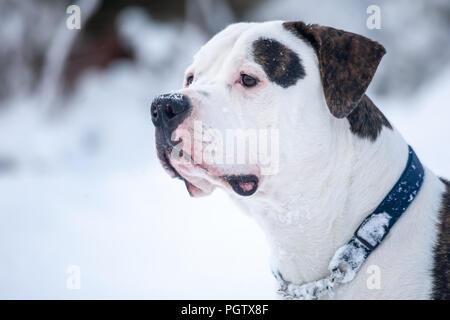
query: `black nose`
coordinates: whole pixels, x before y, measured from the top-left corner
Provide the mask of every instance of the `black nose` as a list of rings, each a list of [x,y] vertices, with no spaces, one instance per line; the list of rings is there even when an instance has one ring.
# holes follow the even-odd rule
[[[189,115],[192,108],[190,100],[187,96],[180,94],[164,94],[155,98],[152,103],[151,107],[151,111],[152,121],[155,127],[165,127],[172,131]]]

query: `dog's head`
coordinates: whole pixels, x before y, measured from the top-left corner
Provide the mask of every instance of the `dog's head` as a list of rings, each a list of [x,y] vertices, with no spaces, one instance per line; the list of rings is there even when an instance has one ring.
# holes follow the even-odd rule
[[[264,182],[279,174],[291,171],[292,166],[305,167],[322,153],[325,145],[335,138],[336,128],[350,127],[346,118],[357,107],[365,92],[385,51],[381,45],[362,36],[318,25],[307,25],[301,22],[286,22],[276,21],[263,23],[240,23],[229,26],[206,43],[196,55],[193,64],[186,69],[182,90],[156,97],[151,106],[152,119],[156,129],[156,144],[158,156],[164,168],[173,176],[184,180],[190,194],[194,196],[209,194],[216,186],[220,186],[239,196],[248,196],[262,191]]]

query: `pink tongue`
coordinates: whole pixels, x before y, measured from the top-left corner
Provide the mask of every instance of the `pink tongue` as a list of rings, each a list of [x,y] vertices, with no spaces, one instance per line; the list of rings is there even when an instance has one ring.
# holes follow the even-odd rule
[[[242,190],[247,191],[251,191],[254,187],[255,183],[253,182],[239,182],[239,185]]]

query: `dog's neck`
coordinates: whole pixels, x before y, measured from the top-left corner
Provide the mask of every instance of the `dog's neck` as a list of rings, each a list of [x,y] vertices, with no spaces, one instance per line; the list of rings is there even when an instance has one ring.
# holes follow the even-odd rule
[[[306,167],[291,167],[285,172],[281,171],[277,176],[278,185],[270,183],[274,189],[262,191],[260,196],[245,204],[246,208],[262,227],[266,234],[272,253],[272,268],[280,272],[285,279],[297,283],[312,281],[328,275],[327,267],[336,249],[347,242],[364,218],[372,212],[383,199],[400,176],[405,166],[408,155],[408,148],[406,143],[397,131],[383,127],[375,141],[361,138],[350,131],[347,120],[336,120],[332,128],[333,141],[329,141],[330,150],[326,150]]]

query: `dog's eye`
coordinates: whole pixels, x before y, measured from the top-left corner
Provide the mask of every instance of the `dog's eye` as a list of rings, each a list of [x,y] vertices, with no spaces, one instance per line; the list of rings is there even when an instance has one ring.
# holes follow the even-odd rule
[[[194,79],[194,76],[193,75],[189,75],[186,80],[186,84],[187,86],[191,85]]]
[[[245,87],[253,87],[258,84],[258,80],[246,74],[241,74],[241,84]]]

